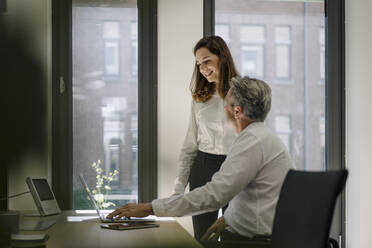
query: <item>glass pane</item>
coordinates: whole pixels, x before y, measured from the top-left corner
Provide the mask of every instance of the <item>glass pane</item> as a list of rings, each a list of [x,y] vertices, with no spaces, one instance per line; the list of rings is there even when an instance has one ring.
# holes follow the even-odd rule
[[[290,116],[279,116],[279,115],[275,117],[275,131],[281,139],[288,149],[290,151],[291,151],[290,140],[292,131],[291,128],[291,120]]]
[[[264,48],[260,45],[243,45],[241,48],[241,61],[242,59],[241,68],[241,74],[243,75],[247,75],[254,76],[260,78],[264,77],[263,76],[264,64]]]
[[[115,21],[107,21],[105,22],[104,23],[103,30],[104,34],[104,38],[106,39],[111,38],[116,39],[120,38],[120,22]]]
[[[228,44],[230,40],[229,29],[229,25],[223,24],[216,24],[215,27],[215,33],[220,36],[223,37],[224,37],[225,42]]]
[[[105,41],[104,47],[105,51],[105,74],[110,75],[118,75],[119,73],[119,42],[117,41]]]
[[[216,31],[220,29],[216,26],[222,24],[229,26],[229,37],[225,37],[225,32],[216,33],[229,41],[229,46],[240,74],[261,78],[267,82],[272,88],[272,109],[266,122],[280,137],[288,147],[297,168],[307,170],[324,170],[325,142],[325,130],[320,127],[326,125],[319,120],[325,120],[325,66],[324,23],[325,19],[324,8],[324,1],[302,1],[230,0],[215,0],[216,11],[215,15]]]
[[[276,65],[276,77],[279,78],[289,78],[290,75],[289,75],[290,57],[289,46],[285,45],[278,45],[277,44],[275,53]]]
[[[291,40],[290,35],[290,27],[286,26],[281,26],[283,27],[276,27],[275,30],[275,38],[276,42],[289,42]]]
[[[276,116],[275,119],[275,128],[276,132],[286,133],[290,133],[291,131],[291,125],[290,121],[291,121],[289,116]]]
[[[246,25],[242,24],[240,27],[240,33],[241,41],[244,42],[256,42],[261,43],[259,42],[264,42],[264,36],[265,38],[264,30],[264,26],[250,25]]]
[[[78,179],[79,172],[83,174],[99,205],[103,209],[111,209],[130,201],[136,201],[138,196],[137,146],[138,118],[137,49],[138,45],[137,36],[137,25],[138,21],[136,1],[83,1],[73,0],[72,23],[73,84],[73,209],[92,209],[93,207],[89,200]]]

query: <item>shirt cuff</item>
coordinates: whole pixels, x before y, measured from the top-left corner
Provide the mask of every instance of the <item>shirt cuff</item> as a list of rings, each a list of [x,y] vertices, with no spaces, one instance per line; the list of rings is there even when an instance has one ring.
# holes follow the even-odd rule
[[[152,201],[152,208],[155,216],[161,217],[165,217],[167,216],[166,213],[166,209],[164,205],[165,205],[163,200],[161,199],[156,199]]]

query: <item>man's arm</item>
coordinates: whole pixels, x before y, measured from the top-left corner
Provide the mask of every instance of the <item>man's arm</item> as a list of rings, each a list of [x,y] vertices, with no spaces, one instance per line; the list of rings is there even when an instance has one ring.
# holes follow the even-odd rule
[[[217,241],[222,232],[225,230],[226,226],[224,216],[222,216],[216,220],[213,225],[209,227],[207,231],[203,236],[201,239],[202,242],[213,241]]]
[[[256,137],[250,134],[245,133],[238,137],[225,161],[218,172],[212,177],[212,181],[201,187],[197,188],[190,192],[182,195],[178,195],[167,198],[152,201],[153,210],[156,216],[177,216],[194,215],[216,210],[225,205],[235,196],[240,192],[254,179],[262,165],[262,150],[259,142]]]
[[[189,215],[195,215],[216,210],[223,206],[246,187],[256,176],[262,163],[262,151],[259,142],[254,136],[245,134],[246,135],[240,136],[234,144],[230,153],[222,165],[220,170],[212,177],[212,181],[201,187],[197,188],[186,194],[176,195],[166,198],[154,200],[150,203],[142,204],[126,204],[109,215],[108,217],[120,216],[135,217],[143,217],[152,214],[159,216],[171,216],[175,217]]]

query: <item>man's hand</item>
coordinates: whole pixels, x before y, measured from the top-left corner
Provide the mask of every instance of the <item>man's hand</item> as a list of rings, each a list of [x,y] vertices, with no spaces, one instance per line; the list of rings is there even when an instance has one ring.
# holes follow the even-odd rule
[[[226,227],[226,222],[225,224],[224,216],[221,216],[220,218],[216,220],[214,224],[208,228],[207,232],[205,233],[201,239],[202,242],[209,241],[217,241],[219,236]]]
[[[143,203],[137,204],[133,203],[129,203],[122,206],[118,208],[107,216],[106,218],[112,219],[113,218],[120,218],[124,216],[129,217],[145,217],[149,215],[154,214],[153,212],[151,203]]]

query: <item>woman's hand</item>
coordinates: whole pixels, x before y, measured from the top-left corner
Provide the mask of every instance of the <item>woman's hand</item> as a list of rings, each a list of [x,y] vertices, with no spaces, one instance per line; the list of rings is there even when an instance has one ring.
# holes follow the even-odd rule
[[[226,227],[226,222],[225,224],[224,216],[221,216],[220,218],[216,220],[214,224],[208,228],[207,232],[205,233],[201,239],[202,242],[209,241],[217,241],[219,236]]]
[[[146,217],[146,216],[154,214],[153,212],[151,203],[143,203],[137,204],[133,203],[129,203],[122,206],[118,208],[107,216],[106,218],[112,219],[113,218],[120,218],[124,216],[127,217]]]

